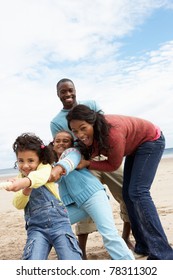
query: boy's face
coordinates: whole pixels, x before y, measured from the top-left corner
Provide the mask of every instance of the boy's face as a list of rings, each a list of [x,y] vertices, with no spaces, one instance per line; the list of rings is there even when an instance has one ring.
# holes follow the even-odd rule
[[[19,151],[17,155],[17,161],[19,170],[24,176],[28,176],[28,175],[31,171],[35,171],[40,163],[39,158],[36,152],[34,151],[27,150],[25,151]]]
[[[64,109],[70,109],[74,106],[76,105],[76,91],[74,86],[71,82],[67,81],[69,82],[61,82],[58,87],[57,90],[57,94],[61,101]]]
[[[69,133],[65,132],[58,132],[60,133],[56,134],[53,145],[53,148],[56,153],[58,156],[59,157],[64,151],[65,150],[70,147],[72,146],[72,137]]]

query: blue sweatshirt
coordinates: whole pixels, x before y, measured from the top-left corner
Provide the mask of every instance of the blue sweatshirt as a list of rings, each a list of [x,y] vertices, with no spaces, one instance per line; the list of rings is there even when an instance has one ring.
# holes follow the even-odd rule
[[[53,137],[56,137],[55,136],[58,131],[65,130],[70,131],[68,127],[67,121],[66,117],[70,109],[62,109],[52,120],[50,123],[50,127],[51,131]],[[102,109],[98,106],[98,104],[93,100],[85,100],[84,101],[80,101],[76,102],[79,104],[83,104],[87,106],[91,109],[95,111],[98,111]]]
[[[58,181],[59,187],[59,192],[61,199],[63,202],[65,206],[74,203],[79,207],[86,201],[96,192],[100,190],[104,190],[104,187],[98,179],[86,168],[84,168],[80,170],[74,170],[77,166],[81,159],[81,155],[79,151],[75,148],[70,148],[66,150],[65,150],[61,156],[60,159],[55,165],[59,165],[63,167],[65,169],[66,173],[66,174],[62,176],[60,180]]]

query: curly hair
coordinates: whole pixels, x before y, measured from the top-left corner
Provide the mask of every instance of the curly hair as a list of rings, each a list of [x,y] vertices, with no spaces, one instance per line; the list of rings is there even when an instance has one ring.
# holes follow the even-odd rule
[[[52,164],[54,160],[54,156],[51,147],[44,145],[43,141],[37,136],[33,133],[24,133],[19,136],[18,136],[13,144],[13,150],[18,156],[18,152],[25,151],[34,151],[38,155],[40,162],[42,162],[44,164],[48,164],[46,163]]]

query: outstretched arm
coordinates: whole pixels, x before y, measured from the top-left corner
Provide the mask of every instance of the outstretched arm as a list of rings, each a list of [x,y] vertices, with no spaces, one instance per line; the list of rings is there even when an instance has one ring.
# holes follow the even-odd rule
[[[28,187],[33,188],[37,188],[41,186],[46,184],[48,181],[51,171],[52,168],[50,164],[43,164],[41,163],[35,171],[31,171],[27,177],[17,178],[8,180],[8,183],[11,182],[11,185],[6,186],[5,189],[8,191],[13,191],[15,192]]]
[[[8,183],[5,188],[7,191],[11,191],[16,192],[20,190],[25,188],[30,187],[31,183],[30,179],[27,177],[23,177],[25,178],[15,178],[8,181],[9,185]]]
[[[54,168],[52,169],[50,178],[49,179],[50,183],[52,181],[56,181],[60,179],[62,175],[67,175],[77,167],[81,159],[81,155],[79,151],[75,148],[70,148],[66,150],[65,150],[61,156],[59,161],[56,163]]]

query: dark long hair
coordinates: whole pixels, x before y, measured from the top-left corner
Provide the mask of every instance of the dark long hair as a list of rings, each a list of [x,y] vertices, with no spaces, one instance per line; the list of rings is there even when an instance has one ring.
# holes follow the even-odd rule
[[[71,130],[70,123],[72,120],[76,120],[85,121],[90,124],[93,125],[94,133],[93,138],[97,141],[98,145],[99,155],[100,155],[102,150],[103,150],[107,152],[110,150],[109,140],[108,142],[109,131],[112,126],[108,123],[103,114],[102,111],[95,112],[95,111],[91,109],[87,106],[81,104],[74,106],[74,108],[70,110],[66,117],[67,119],[69,129]],[[85,158],[89,158],[91,153],[93,152],[92,147],[88,148],[79,140],[78,139],[78,144],[80,148],[82,153],[84,154]]]

